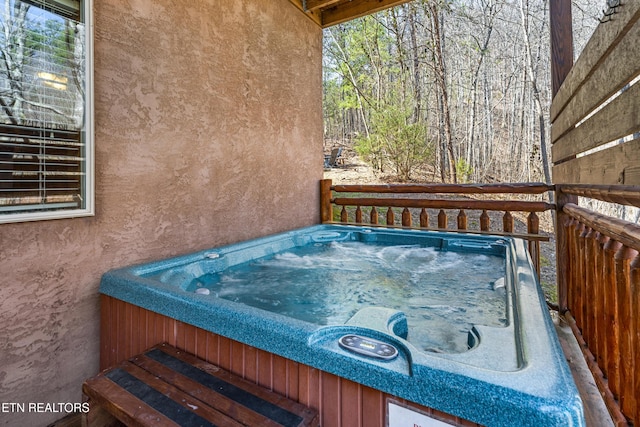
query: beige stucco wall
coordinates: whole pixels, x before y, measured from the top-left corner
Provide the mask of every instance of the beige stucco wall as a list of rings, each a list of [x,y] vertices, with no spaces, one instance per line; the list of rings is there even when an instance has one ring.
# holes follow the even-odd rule
[[[319,221],[318,182],[322,175],[321,54],[321,30],[286,0],[95,0],[96,217],[0,225],[0,402],[81,402],[81,381],[98,371],[99,325],[98,285],[101,274],[111,268],[151,260],[315,223]],[[40,414],[0,413],[0,425],[44,425],[66,414]]]

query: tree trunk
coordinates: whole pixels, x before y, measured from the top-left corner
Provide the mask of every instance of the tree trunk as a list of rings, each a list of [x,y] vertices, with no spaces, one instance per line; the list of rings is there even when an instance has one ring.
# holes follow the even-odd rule
[[[441,116],[440,125],[442,126],[443,144],[443,149],[445,153],[443,156],[443,162],[446,158],[447,164],[442,164],[442,170],[448,170],[448,176],[455,184],[457,182],[451,125],[449,99],[448,101],[448,90],[446,82],[446,74],[443,54],[442,43],[443,35],[441,31],[441,16],[438,5],[434,3],[429,3],[429,7],[431,12],[432,28],[432,40],[434,49],[435,70],[436,82],[440,92],[441,106]]]

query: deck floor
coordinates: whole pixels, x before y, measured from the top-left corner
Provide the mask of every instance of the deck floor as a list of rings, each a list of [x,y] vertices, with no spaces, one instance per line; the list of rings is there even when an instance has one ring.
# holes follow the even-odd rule
[[[590,371],[587,365],[578,343],[571,329],[560,315],[559,317],[556,312],[552,312],[558,337],[584,405],[585,416],[587,427],[614,427],[614,423],[607,409]]]

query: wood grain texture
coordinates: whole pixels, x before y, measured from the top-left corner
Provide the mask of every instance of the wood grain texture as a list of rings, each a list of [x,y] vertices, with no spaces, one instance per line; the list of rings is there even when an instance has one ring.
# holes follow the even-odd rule
[[[551,151],[553,162],[558,163],[574,157],[579,154],[640,131],[640,84],[636,84],[624,92],[604,108],[595,114],[588,120],[576,128],[569,129],[565,135],[554,141]]]
[[[636,165],[640,163],[640,139],[635,140],[619,145],[582,157],[578,158],[559,164],[553,166],[553,178],[556,183],[569,184],[616,185],[621,184],[624,180],[624,173],[626,168],[631,165]],[[640,183],[628,182],[631,185],[640,185]]]
[[[640,0],[628,0],[620,7],[612,20],[605,25],[598,26],[578,59],[570,71],[557,93],[553,99],[550,114],[552,123],[556,120],[557,116],[562,112],[584,82],[607,54],[612,46],[617,45],[622,37],[628,32],[630,27],[640,18]]]
[[[607,53],[582,85],[578,87],[562,112],[554,119],[551,132],[552,136],[551,141],[555,141],[581,120],[615,93],[621,89],[635,77],[640,67],[640,43],[636,42],[640,39],[640,25],[636,22],[640,15],[640,11],[634,18],[633,24],[627,33],[623,34],[618,44],[612,45]]]

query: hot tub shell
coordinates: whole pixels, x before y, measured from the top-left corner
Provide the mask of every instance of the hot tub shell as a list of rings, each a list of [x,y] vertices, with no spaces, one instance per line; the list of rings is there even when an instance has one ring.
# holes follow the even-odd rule
[[[435,408],[449,423],[458,418],[488,426],[584,426],[582,404],[560,347],[524,242],[513,238],[416,230],[320,225],[208,250],[184,256],[111,271],[103,276],[100,291],[113,304],[118,301],[152,312],[242,344],[333,375],[419,405],[428,413]],[[469,251],[504,256],[507,267],[506,290],[508,324],[504,327],[474,327],[470,351],[454,354],[441,354],[420,351],[406,340],[402,313],[382,307],[362,310],[343,325],[320,326],[230,301],[185,291],[187,283],[195,277],[310,243],[341,239],[365,241],[377,244],[419,244],[433,246],[440,250]],[[399,348],[399,356],[391,361],[376,360],[351,353],[340,347],[337,341],[342,335],[354,333],[387,342]],[[143,332],[122,331],[110,320],[106,305],[103,309],[102,339],[103,365],[118,362],[108,355],[114,353],[113,346],[128,342],[129,347],[136,348],[134,335],[123,340],[113,337],[119,334],[139,335]],[[384,424],[385,414],[383,409],[379,426]],[[174,335],[177,346],[182,338]],[[146,339],[145,345],[155,344]]]

